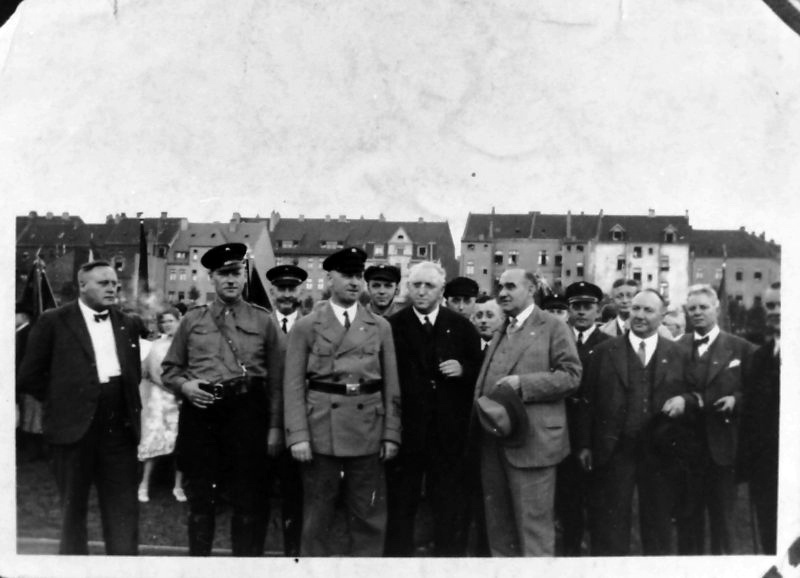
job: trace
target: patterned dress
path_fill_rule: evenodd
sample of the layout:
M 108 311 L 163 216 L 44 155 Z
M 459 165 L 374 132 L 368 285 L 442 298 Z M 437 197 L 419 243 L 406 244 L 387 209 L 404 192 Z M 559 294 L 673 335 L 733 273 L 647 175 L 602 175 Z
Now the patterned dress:
M 152 348 L 142 364 L 143 377 L 140 389 L 142 396 L 142 403 L 143 407 L 141 416 L 142 424 L 141 439 L 138 449 L 138 459 L 142 461 L 148 459 L 163 455 L 171 454 L 174 450 L 178 427 L 179 401 L 173 393 L 164 387 L 161 381 L 161 363 L 167 352 L 172 341 L 171 337 L 163 336 L 152 343 Z

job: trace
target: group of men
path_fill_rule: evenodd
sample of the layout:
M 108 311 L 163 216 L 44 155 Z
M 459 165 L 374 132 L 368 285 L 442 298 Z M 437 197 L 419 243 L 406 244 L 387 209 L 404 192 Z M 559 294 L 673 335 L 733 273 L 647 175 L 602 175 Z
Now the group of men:
M 163 382 L 183 400 L 176 451 L 189 503 L 188 537 L 190 555 L 210 555 L 214 538 L 216 504 L 224 497 L 232 504 L 231 535 L 234 556 L 257 556 L 263 554 L 272 480 L 280 485 L 285 555 L 414 556 L 417 513 L 423 496 L 431 508 L 433 555 L 553 556 L 581 554 L 587 531 L 592 555 L 624 555 L 630 553 L 632 497 L 637 489 L 643 554 L 672 554 L 675 527 L 679 553 L 703 553 L 705 510 L 709 512 L 712 553 L 731 552 L 737 459 L 746 454 L 759 478 L 751 486 L 765 550 L 774 549 L 777 466 L 779 287 L 766 299 L 776 337 L 754 355 L 747 342 L 718 330 L 716 294 L 707 286 L 691 287 L 686 307 L 695 331 L 676 342 L 661 333 L 666 304 L 659 293 L 621 281 L 611 290 L 619 316 L 601 328 L 598 321 L 602 290 L 587 282 L 572 283 L 565 292 L 566 317 L 537 306 L 537 277 L 519 268 L 502 272 L 497 297 L 479 296 L 476 283 L 463 277 L 446 282 L 444 269 L 432 262 L 415 263 L 407 273 L 407 306 L 396 304 L 402 272 L 389 264 L 365 268 L 366 254 L 358 247 L 345 247 L 324 260 L 330 297 L 302 316 L 299 305 L 307 272 L 291 264 L 269 269 L 273 312 L 243 300 L 245 245 L 224 243 L 203 255 L 217 298 L 186 313 L 163 363 Z M 137 552 L 136 450 L 139 422 L 137 337 L 129 320 L 113 308 L 117 279 L 110 264 L 96 261 L 81 268 L 79 301 L 45 313 L 34 327 L 19 372 L 20 387 L 45 401 L 45 433 L 51 443 L 63 512 L 61 554 L 85 554 L 89 485 L 97 484 L 107 553 L 131 555 Z M 337 508 L 344 506 L 347 521 L 344 551 L 330 535 Z M 370 302 L 360 302 L 365 283 Z M 562 532 L 556 549 L 556 519 Z

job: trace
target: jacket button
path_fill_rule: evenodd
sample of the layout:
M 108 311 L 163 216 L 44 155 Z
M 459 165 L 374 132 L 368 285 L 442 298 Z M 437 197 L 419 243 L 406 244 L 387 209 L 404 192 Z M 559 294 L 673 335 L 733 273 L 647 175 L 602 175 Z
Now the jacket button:
M 332 403 L 331 405 L 332 409 L 334 409 L 338 408 L 338 404 L 336 403 Z
M 364 406 L 362 406 L 364 405 L 360 403 L 358 404 L 357 405 L 357 409 L 362 410 Z

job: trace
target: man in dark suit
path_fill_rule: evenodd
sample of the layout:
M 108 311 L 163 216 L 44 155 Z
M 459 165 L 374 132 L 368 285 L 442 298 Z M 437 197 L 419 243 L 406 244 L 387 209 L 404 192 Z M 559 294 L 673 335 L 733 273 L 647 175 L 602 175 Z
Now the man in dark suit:
M 389 318 L 394 338 L 401 392 L 404 441 L 397 458 L 386 465 L 387 481 L 388 515 L 385 556 L 411 556 L 414 552 L 414 521 L 422 493 L 423 477 L 426 481 L 426 492 L 433 514 L 434 556 L 461 556 L 465 554 L 469 516 L 469 490 L 465 451 L 474 385 L 481 359 L 479 334 L 464 316 L 440 306 L 445 277 L 444 269 L 431 262 L 422 262 L 409 269 L 408 293 L 412 306 Z
M 443 295 L 446 301 L 447 308 L 462 315 L 469 320 L 474 312 L 476 300 L 479 290 L 479 286 L 473 279 L 466 277 L 456 277 L 445 284 Z
M 481 338 L 481 349 L 485 352 L 495 334 L 505 324 L 505 317 L 496 299 L 485 295 L 477 297 L 474 311 L 471 320 L 475 326 Z
M 63 554 L 88 554 L 87 517 L 89 491 L 92 484 L 97 487 L 106 552 L 113 555 L 136 555 L 138 550 L 138 464 L 136 451 L 139 437 L 141 403 L 138 389 L 141 373 L 139 346 L 133 322 L 113 307 L 117 294 L 117 277 L 113 268 L 105 261 L 95 261 L 83 265 L 78 272 L 79 300 L 44 312 L 32 329 L 18 378 L 22 389 L 45 403 L 43 426 L 46 439 L 52 446 L 53 465 L 62 505 L 61 538 L 59 552 Z
M 383 553 L 386 523 L 385 477 L 383 463 L 396 457 L 400 441 L 400 392 L 392 331 L 386 319 L 369 312 L 359 304 L 366 253 L 357 247 L 348 247 L 331 255 L 323 263 L 332 297 L 300 320 L 289 334 L 284 385 L 286 443 L 295 459 L 300 462 L 303 482 L 304 508 L 301 554 L 305 556 L 332 556 L 330 533 L 341 484 L 343 480 L 349 522 L 346 555 L 379 556 Z
M 274 464 L 273 470 L 277 475 L 280 490 L 281 512 L 283 527 L 283 547 L 284 555 L 290 557 L 299 557 L 302 526 L 302 482 L 299 465 L 292 457 L 288 449 L 284 447 L 276 458 L 271 458 Z M 266 272 L 266 277 L 270 284 L 271 299 L 274 306 L 272 313 L 273 319 L 284 335 L 288 335 L 295 323 L 302 315 L 300 308 L 303 282 L 307 279 L 307 271 L 297 266 L 288 264 L 275 266 Z
M 501 274 L 498 300 L 508 319 L 502 331 L 496 333 L 487 352 L 476 385 L 474 399 L 490 394 L 503 383 L 515 390 L 523 401 L 530 425 L 526 438 L 519 447 L 509 447 L 483 429 L 480 433 L 480 461 L 488 539 L 493 556 L 553 556 L 555 547 L 554 506 L 556 465 L 569 454 L 569 445 L 564 398 L 577 389 L 580 381 L 581 367 L 574 341 L 566 324 L 535 306 L 536 277 L 521 269 L 510 269 Z
M 766 554 L 775 554 L 776 546 L 778 491 L 779 431 L 781 344 L 781 301 L 780 282 L 772 284 L 764 293 L 763 300 L 766 309 L 767 341 L 753 354 L 745 382 L 741 435 L 742 457 L 740 464 L 741 477 L 749 480 L 749 494 L 756 513 L 762 550 Z
M 579 448 L 579 431 L 582 412 L 586 412 L 585 396 L 580 388 L 576 393 L 566 398 L 567 419 L 572 453 L 558 465 L 556 488 L 556 513 L 562 528 L 562 539 L 559 554 L 566 556 L 580 556 L 585 524 L 589 475 L 583 468 L 578 456 Z M 582 281 L 574 283 L 567 287 L 565 295 L 569 308 L 569 323 L 575 337 L 576 345 L 582 365 L 586 364 L 588 358 L 596 347 L 611 337 L 597 329 L 596 322 L 599 315 L 599 305 L 603 297 L 602 290 L 596 285 Z
M 715 290 L 709 285 L 699 284 L 688 288 L 686 308 L 693 327 L 693 334 L 685 334 L 679 341 L 691 359 L 688 375 L 693 389 L 700 397 L 701 405 L 697 423 L 702 452 L 698 468 L 687 485 L 688 492 L 682 496 L 684 515 L 678 516 L 678 553 L 683 554 L 703 554 L 705 542 L 705 511 L 709 513 L 711 554 L 731 554 L 733 549 L 734 525 L 734 509 L 736 496 L 735 465 L 738 448 L 739 410 L 742 400 L 745 369 L 749 363 L 753 347 L 745 340 L 721 330 L 717 323 L 719 303 Z
M 657 334 L 666 308 L 663 297 L 652 289 L 638 292 L 632 301 L 629 333 L 603 342 L 589 354 L 584 370 L 582 387 L 589 405 L 579 430 L 580 459 L 586 471 L 593 471 L 590 512 L 591 554 L 598 556 L 622 556 L 630 553 L 632 505 L 634 490 L 638 489 L 642 550 L 645 555 L 664 555 L 672 553 L 672 535 L 671 516 L 675 501 L 674 467 L 670 457 L 660 452 L 654 436 L 655 426 L 665 418 L 656 417 L 663 413 L 671 420 L 666 422 L 671 429 L 681 425 L 671 421 L 693 412 L 699 400 L 689 389 L 685 375 L 686 357 L 678 344 Z

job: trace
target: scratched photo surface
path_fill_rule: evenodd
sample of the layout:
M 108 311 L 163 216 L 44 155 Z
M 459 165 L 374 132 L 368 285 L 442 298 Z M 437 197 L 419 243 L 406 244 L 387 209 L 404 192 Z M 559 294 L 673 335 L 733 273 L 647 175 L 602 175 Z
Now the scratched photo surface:
M 469 213 L 628 214 L 685 215 L 694 229 L 746 229 L 781 244 L 784 293 L 792 297 L 797 257 L 796 196 L 800 190 L 800 7 L 796 1 L 512 0 L 381 3 L 353 0 L 332 3 L 200 0 L 161 2 L 142 0 L 24 0 L 0 30 L 0 187 L 7 247 L 14 246 L 15 216 L 70 213 L 88 223 L 104 223 L 108 215 L 187 218 L 190 222 L 228 222 L 232 215 L 288 217 L 447 221 L 458 254 Z M 643 570 L 668 575 L 763 575 L 800 533 L 800 454 L 798 412 L 797 376 L 794 335 L 785 331 L 784 345 L 778 557 L 752 556 L 752 545 L 743 546 L 742 556 L 662 559 L 557 560 L 554 568 L 566 575 L 633 575 Z M 101 556 L 84 559 L 17 554 L 17 503 L 6 499 L 0 507 L 0 575 L 70 576 L 151 573 L 155 575 L 283 572 L 300 574 L 327 571 L 332 561 L 147 558 L 116 560 Z M 431 574 L 515 572 L 551 568 L 547 560 L 391 561 L 359 559 L 343 561 L 343 571 L 402 574 L 422 568 Z M 4 437 L 7 465 L 0 478 L 7 495 L 20 497 L 15 469 L 10 334 L 9 338 Z M 4 284 L 3 301 L 9 320 L 15 292 L 11 282 Z M 178 523 L 172 546 L 185 546 L 185 525 Z M 180 517 L 182 505 L 169 503 L 162 515 Z M 216 536 L 229 535 L 228 518 L 219 519 Z M 789 298 L 783 326 L 797 317 Z M 42 538 L 57 538 L 52 529 L 44 528 Z

